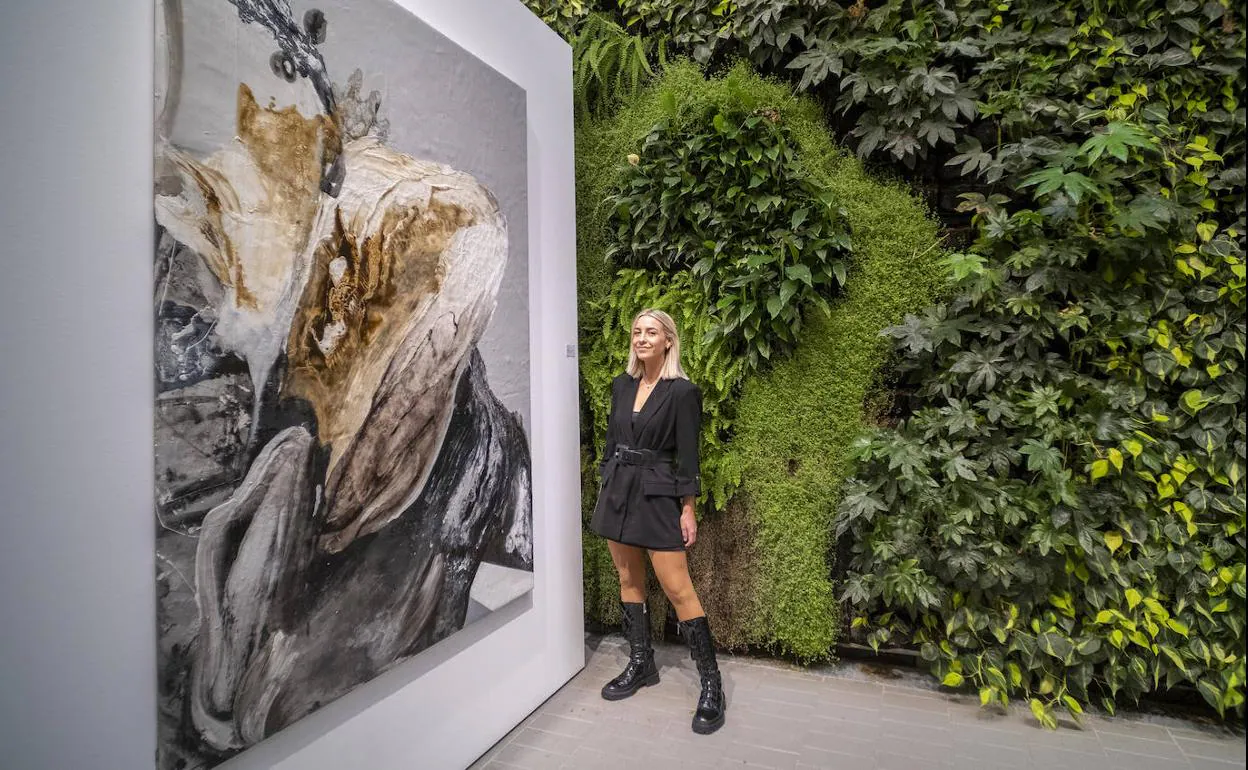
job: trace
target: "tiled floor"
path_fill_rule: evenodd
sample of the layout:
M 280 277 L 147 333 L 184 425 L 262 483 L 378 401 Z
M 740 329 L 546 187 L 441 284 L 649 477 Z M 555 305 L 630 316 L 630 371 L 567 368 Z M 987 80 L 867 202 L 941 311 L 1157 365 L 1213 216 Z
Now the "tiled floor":
M 1003 714 L 980 710 L 976 697 L 939 693 L 928 678 L 917 673 L 850 663 L 810 670 L 752 658 L 725 656 L 719 658 L 729 702 L 726 726 L 711 736 L 693 735 L 688 725 L 697 693 L 696 672 L 685 648 L 668 644 L 658 649 L 662 682 L 618 703 L 601 700 L 598 688 L 621 670 L 628 654 L 620 636 L 587 637 L 587 667 L 476 763 L 473 770 L 573 768 L 707 768 L 740 767 L 851 770 L 922 770 L 926 768 L 1061 770 L 1228 770 L 1245 767 L 1244 733 L 1200 721 L 1148 715 L 1086 716 L 1081 729 L 1067 722 L 1057 732 L 1040 729 L 1023 709 Z

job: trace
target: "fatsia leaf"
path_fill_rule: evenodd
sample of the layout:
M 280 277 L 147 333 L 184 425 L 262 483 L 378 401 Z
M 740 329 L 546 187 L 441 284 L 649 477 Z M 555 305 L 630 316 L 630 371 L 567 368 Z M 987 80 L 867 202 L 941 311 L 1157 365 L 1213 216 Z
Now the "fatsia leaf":
M 1085 195 L 1103 195 L 1100 186 L 1093 180 L 1079 172 L 1066 172 L 1059 166 L 1051 166 L 1025 177 L 1021 185 L 1022 187 L 1036 186 L 1036 194 L 1042 196 L 1060 191 L 1070 197 L 1077 205 Z
M 789 69 L 802 69 L 803 73 L 797 89 L 804 91 L 822 83 L 830 75 L 841 75 L 843 64 L 842 56 L 829 46 L 821 42 L 798 55 L 785 66 Z
M 1128 160 L 1129 148 L 1154 149 L 1150 134 L 1137 125 L 1122 121 L 1113 121 L 1108 124 L 1104 130 L 1093 135 L 1080 146 L 1079 151 L 1086 156 L 1087 166 L 1096 163 L 1106 153 L 1122 161 Z
M 901 325 L 886 328 L 882 333 L 898 340 L 900 346 L 912 354 L 932 351 L 932 342 L 927 324 L 921 318 L 908 313 Z
M 1060 452 L 1054 447 L 1046 443 L 1029 438 L 1020 449 L 1020 453 L 1027 457 L 1027 470 L 1051 474 L 1055 474 L 1062 469 L 1062 458 Z

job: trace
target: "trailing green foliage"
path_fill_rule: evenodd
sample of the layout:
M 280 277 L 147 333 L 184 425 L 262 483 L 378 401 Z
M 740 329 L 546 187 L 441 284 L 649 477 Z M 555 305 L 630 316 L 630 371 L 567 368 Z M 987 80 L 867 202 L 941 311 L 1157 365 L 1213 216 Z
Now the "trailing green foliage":
M 680 2 L 671 2 L 667 0 L 616 0 L 619 10 L 629 26 L 639 25 L 645 28 L 648 34 L 663 34 L 670 30 L 674 42 L 682 47 L 697 61 L 704 64 L 709 60 L 718 43 L 728 32 L 727 20 L 737 5 L 731 0 L 687 0 Z
M 566 40 L 570 40 L 581 22 L 591 9 L 586 6 L 585 0 L 523 0 L 524 4 L 545 23 Z
M 1006 214 L 990 207 L 983 214 L 1004 231 L 977 244 L 988 259 L 962 258 L 964 297 L 893 330 L 926 405 L 897 432 L 884 432 L 862 445 L 860 478 L 851 484 L 837 527 L 856 545 L 845 593 L 871 643 L 919 643 L 946 683 L 977 685 L 985 702 L 1005 701 L 1015 693 L 1035 700 L 1038 718 L 1051 724 L 1054 706 L 1076 713 L 1093 697 L 1111 710 L 1116 699 L 1183 682 L 1195 685 L 1215 708 L 1242 710 L 1244 559 L 1244 263 L 1235 228 L 1200 242 L 1197 217 L 1176 212 L 1172 239 L 1093 232 L 1082 216 L 1041 228 L 1032 209 Z M 1127 164 L 1102 163 L 1089 179 L 1140 169 L 1149 153 L 1134 151 Z M 1176 264 L 1177 269 L 1144 272 L 1141 258 Z M 1179 178 L 1179 198 L 1198 194 Z M 1099 271 L 1082 269 L 1091 257 Z
M 636 95 L 655 74 L 656 68 L 666 64 L 664 40 L 660 38 L 647 38 L 631 35 L 607 17 L 597 13 L 588 15 L 568 39 L 573 49 L 574 96 L 579 118 L 608 114 L 622 99 Z
M 743 115 L 768 107 L 781 113 L 791 135 L 813 136 L 824 132 L 815 105 L 800 102 L 780 86 L 765 83 L 746 68 L 736 68 L 719 79 L 708 81 L 694 64 L 679 61 L 664 68 L 661 79 L 637 96 L 624 99 L 619 108 L 604 116 L 590 116 L 579 123 L 576 135 L 578 270 L 579 317 L 584 334 L 595 335 L 601 330 L 606 299 L 615 273 L 607 254 L 616 237 L 610 221 L 615 209 L 607 200 L 624 189 L 626 179 L 634 170 L 627 156 L 638 153 L 645 139 L 658 124 L 666 124 L 670 131 L 683 132 L 702 122 L 705 115 L 728 109 Z M 800 161 L 801 141 L 794 138 Z
M 661 33 L 702 62 L 739 52 L 767 72 L 791 71 L 801 90 L 821 89 L 835 109 L 852 117 L 860 157 L 883 151 L 913 168 L 935 149 L 955 146 L 970 159 L 992 150 L 1017 125 L 1027 126 L 1060 111 L 1062 100 L 1077 101 L 1096 88 L 1110 105 L 1122 95 L 1129 106 L 1132 87 L 1165 78 L 1161 96 L 1195 119 L 1217 119 L 1216 110 L 1235 111 L 1242 79 L 1242 14 L 1230 0 L 1090 3 L 1068 0 L 985 3 L 963 0 L 912 3 L 893 0 L 869 7 L 861 1 L 847 7 L 830 0 L 620 0 L 620 17 L 649 33 Z M 1113 84 L 1100 82 L 1109 73 Z M 1230 98 L 1235 106 L 1218 103 Z
M 972 251 L 949 263 L 960 279 L 960 297 L 892 329 L 920 403 L 911 419 L 862 443 L 860 477 L 851 484 L 836 527 L 854 546 L 845 595 L 868 642 L 918 644 L 946 685 L 975 685 L 984 704 L 1026 697 L 1039 721 L 1055 726 L 1057 708 L 1078 716 L 1089 701 L 1108 708 L 1162 687 L 1193 685 L 1217 711 L 1243 713 L 1245 557 L 1245 350 L 1243 146 L 1243 110 L 1232 100 L 1207 114 L 1199 102 L 1219 93 L 1222 76 L 1170 70 L 1170 59 L 1190 65 L 1201 53 L 1213 61 L 1242 49 L 1242 36 L 1225 51 L 1205 51 L 1185 21 L 1186 4 L 1172 3 L 1177 17 L 1154 12 L 1126 16 L 1184 41 L 1183 54 L 1152 62 L 1164 75 L 1155 83 L 1093 90 L 1083 104 L 1050 100 L 1051 110 L 1009 126 L 1014 138 L 976 166 L 1015 185 L 1017 202 L 1002 194 L 966 196 L 980 235 Z M 1071 46 L 1078 66 L 1115 66 L 1116 40 L 1132 37 L 1118 22 L 1097 53 Z
M 660 122 L 643 141 L 632 172 L 625 175 L 622 192 L 609 198 L 617 239 L 607 255 L 618 263 L 670 271 L 687 269 L 698 279 L 714 323 L 704 337 L 709 344 L 725 346 L 730 355 L 744 355 L 751 367 L 792 350 L 801 327 L 802 311 L 813 305 L 828 313 L 826 297 L 833 296 L 845 281 L 850 238 L 832 195 L 808 180 L 776 110 L 765 110 L 761 115 L 717 110 L 680 133 Z
M 758 357 L 740 356 L 741 347 L 724 344 L 720 315 L 728 305 L 714 307 L 724 296 L 702 252 L 734 254 L 741 244 L 751 244 L 750 254 L 765 253 L 779 270 L 792 267 L 794 238 L 827 241 L 825 254 L 838 254 L 848 242 L 841 223 L 827 203 L 811 199 L 827 192 L 811 182 L 811 165 L 800 159 L 805 145 L 817 160 L 834 153 L 811 104 L 797 100 L 783 88 L 740 68 L 710 82 L 690 63 L 676 63 L 650 89 L 626 103 L 610 120 L 588 121 L 581 133 L 578 181 L 586 199 L 603 203 L 586 207 L 578 228 L 582 247 L 577 260 L 583 283 L 581 308 L 583 324 L 582 367 L 596 452 L 605 433 L 610 379 L 624 369 L 632 315 L 644 307 L 657 307 L 672 313 L 681 330 L 686 368 L 703 389 L 705 418 L 703 477 L 715 508 L 725 505 L 736 485 L 735 474 L 716 471 L 724 445 L 732 430 L 731 401 L 746 374 L 758 365 Z M 739 152 L 747 187 L 754 175 L 770 196 L 790 189 L 794 199 L 783 198 L 750 215 L 755 199 L 732 199 L 745 210 L 723 218 L 717 230 L 689 233 L 696 224 L 663 195 L 669 164 L 698 155 L 685 147 L 668 153 L 661 147 L 652 148 L 655 161 L 632 166 L 627 158 L 654 140 L 655 126 L 684 137 L 703 127 L 716 136 L 711 144 L 705 138 L 698 151 Z M 712 197 L 733 178 L 699 158 L 695 171 L 708 174 L 713 183 L 701 189 L 690 178 L 683 202 L 693 207 L 719 207 Z M 786 306 L 776 309 L 798 325 L 801 317 L 790 306 L 803 297 L 779 283 L 775 290 L 785 292 Z M 779 211 L 775 244 L 754 231 L 758 220 L 776 216 Z M 611 226 L 622 204 L 636 209 L 635 228 Z M 728 114 L 748 132 L 760 131 L 770 142 L 766 145 L 741 139 L 737 127 L 726 124 Z M 685 243 L 698 250 L 696 261 L 665 249 L 668 243 Z M 750 120 L 765 111 L 786 126 L 784 133 L 769 119 Z M 739 268 L 766 277 L 763 263 L 751 269 L 748 260 Z M 829 265 L 817 279 L 826 286 L 834 271 Z M 766 294 L 754 302 L 770 314 Z M 708 249 L 701 242 L 713 238 L 724 245 Z M 726 274 L 732 265 L 720 267 L 719 278 L 740 278 Z M 806 227 L 806 218 L 822 219 L 821 225 Z M 794 201 L 807 207 L 799 221 Z M 734 310 L 739 322 L 754 316 Z M 654 221 L 671 211 L 669 224 Z M 647 268 L 615 270 L 629 263 Z M 748 325 L 756 331 L 763 323 L 757 319 Z M 833 226 L 841 228 L 830 237 L 826 233 Z
M 633 316 L 642 308 L 661 309 L 672 316 L 682 334 L 682 364 L 692 380 L 699 385 L 703 393 L 703 425 L 700 468 L 704 496 L 721 508 L 740 482 L 739 476 L 722 467 L 726 439 L 732 433 L 733 397 L 748 370 L 745 359 L 734 355 L 724 346 L 708 340 L 714 322 L 707 297 L 700 284 L 688 270 L 667 274 L 636 269 L 623 269 L 618 272 L 608 299 L 606 316 L 600 334 L 587 340 L 583 347 L 582 368 L 595 437 L 604 437 L 610 405 L 611 379 L 626 368 Z M 601 442 L 595 442 L 595 452 L 601 451 Z

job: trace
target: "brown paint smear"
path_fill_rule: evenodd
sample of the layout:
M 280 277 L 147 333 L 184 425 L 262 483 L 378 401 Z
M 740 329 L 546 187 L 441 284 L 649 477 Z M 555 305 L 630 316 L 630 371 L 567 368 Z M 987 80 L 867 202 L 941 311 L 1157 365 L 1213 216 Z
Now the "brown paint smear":
M 287 347 L 290 376 L 284 394 L 308 399 L 317 416 L 320 441 L 333 447 L 333 454 L 338 457 L 360 428 L 359 419 L 339 407 L 345 402 L 373 398 L 373 392 L 412 318 L 421 311 L 424 301 L 439 290 L 444 271 L 441 257 L 456 232 L 475 223 L 471 213 L 457 205 L 441 203 L 434 198 L 428 205 L 386 210 L 379 230 L 361 240 L 340 209 L 335 212 L 334 233 L 317 248 L 309 277 L 295 317 Z M 341 322 L 346 327 L 326 356 L 318 343 L 327 328 Z M 345 259 L 346 270 L 335 286 L 330 273 L 330 263 L 337 258 Z
M 224 221 L 224 211 L 282 222 L 291 238 L 287 242 L 298 246 L 306 241 L 319 205 L 321 170 L 340 153 L 341 145 L 336 123 L 322 114 L 305 119 L 293 105 L 282 109 L 260 107 L 246 83 L 240 83 L 237 95 L 237 128 L 239 140 L 257 167 L 265 194 L 263 205 L 256 210 L 243 212 L 237 200 L 221 201 L 219 194 L 232 194 L 231 184 L 222 174 L 199 164 L 187 167 L 203 195 L 208 214 L 200 229 L 204 237 L 221 251 L 217 258 L 207 259 L 208 267 L 223 285 L 234 288 L 239 306 L 256 309 L 256 295 L 248 285 L 244 267 L 237 254 L 237 245 L 231 242 Z M 274 259 L 294 260 L 298 254 L 273 254 Z

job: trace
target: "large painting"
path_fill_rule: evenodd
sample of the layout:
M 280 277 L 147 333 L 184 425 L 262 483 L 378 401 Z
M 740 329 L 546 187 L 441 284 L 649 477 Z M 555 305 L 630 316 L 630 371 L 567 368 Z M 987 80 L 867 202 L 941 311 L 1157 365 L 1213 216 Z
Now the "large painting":
M 155 150 L 155 430 L 160 702 L 158 767 L 199 768 L 217 764 L 532 589 L 533 564 L 530 426 L 525 94 L 520 88 L 397 5 L 381 0 L 157 0 Z

